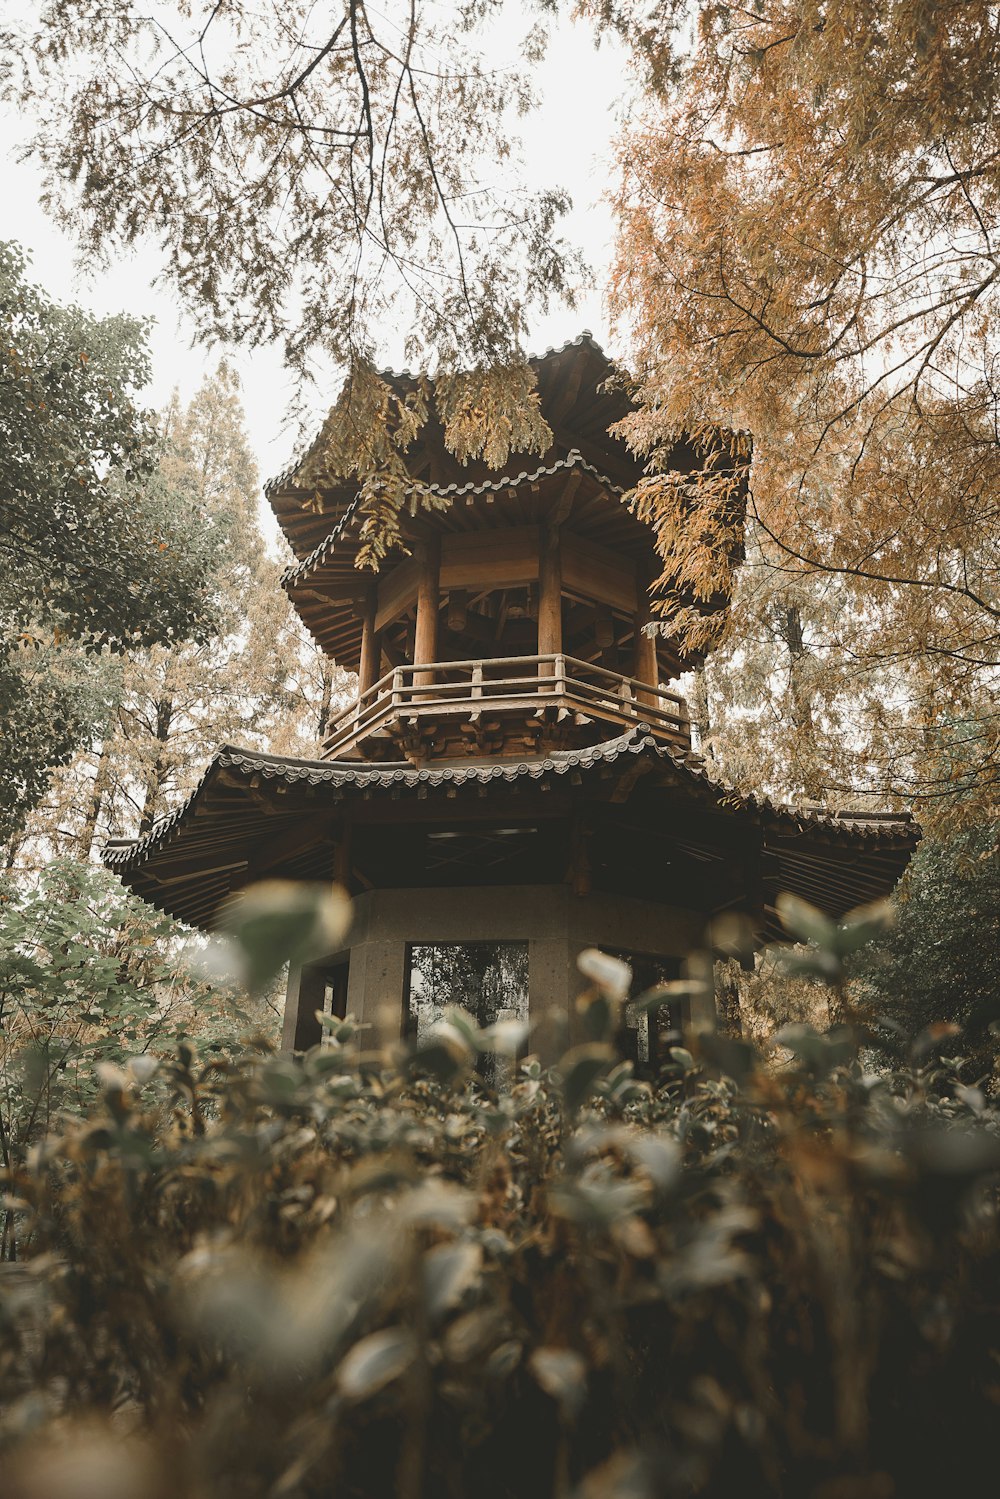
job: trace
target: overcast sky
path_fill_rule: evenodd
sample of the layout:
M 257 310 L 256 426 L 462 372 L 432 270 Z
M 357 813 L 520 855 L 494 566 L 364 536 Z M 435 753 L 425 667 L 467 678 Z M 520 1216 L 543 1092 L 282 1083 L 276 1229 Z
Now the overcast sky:
M 241 374 L 250 429 L 263 478 L 282 469 L 295 446 L 295 431 L 288 425 L 289 380 L 276 351 L 269 349 L 248 353 L 193 346 L 192 331 L 171 289 L 154 285 L 163 261 L 153 246 L 118 258 L 107 272 L 83 278 L 74 271 L 75 245 L 70 237 L 56 229 L 38 203 L 39 179 L 31 164 L 16 164 L 12 159 L 19 132 L 15 117 L 0 115 L 6 150 L 0 154 L 0 202 L 3 206 L 2 236 L 16 238 L 32 255 L 33 277 L 57 300 L 73 300 L 101 315 L 121 311 L 155 319 L 150 339 L 154 374 L 150 403 L 162 407 L 175 385 L 187 396 L 226 351 Z M 569 236 L 581 247 L 596 272 L 597 290 L 587 294 L 576 313 L 561 308 L 535 323 L 530 344 L 533 353 L 560 344 L 588 327 L 600 341 L 608 341 L 601 285 L 610 250 L 610 215 L 601 198 L 610 180 L 612 149 L 622 82 L 620 52 L 606 43 L 595 53 L 589 29 L 562 22 L 557 29 L 540 77 L 541 107 L 523 124 L 530 168 L 538 184 L 558 184 L 569 189 L 575 208 L 565 227 Z M 325 407 L 336 393 L 332 391 L 321 402 Z

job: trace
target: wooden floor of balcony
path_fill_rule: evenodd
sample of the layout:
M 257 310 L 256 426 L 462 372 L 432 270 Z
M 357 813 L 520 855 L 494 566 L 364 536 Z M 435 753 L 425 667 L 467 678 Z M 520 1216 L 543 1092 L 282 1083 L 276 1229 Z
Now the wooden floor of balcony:
M 691 749 L 690 724 L 684 699 L 674 692 L 562 654 L 397 666 L 331 721 L 324 745 L 325 759 L 363 758 L 378 761 L 404 756 L 418 762 L 472 755 L 502 756 L 575 748 L 606 739 L 644 721 L 657 738 L 684 754 Z

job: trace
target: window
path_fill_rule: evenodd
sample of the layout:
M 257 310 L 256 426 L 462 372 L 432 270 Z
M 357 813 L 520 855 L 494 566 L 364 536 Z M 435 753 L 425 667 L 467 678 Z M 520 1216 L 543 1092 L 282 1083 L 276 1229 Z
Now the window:
M 665 1004 L 653 1013 L 638 1010 L 628 1001 L 624 1008 L 618 1042 L 623 1055 L 635 1062 L 637 1074 L 654 1077 L 666 1059 L 669 1046 L 676 1044 L 681 1020 L 680 1006 L 676 1003 Z M 628 1000 L 633 1001 L 658 984 L 669 982 L 679 977 L 679 961 L 675 959 L 608 948 L 604 948 L 609 954 L 627 962 L 633 971 Z
M 456 944 L 412 944 L 409 950 L 409 974 L 407 1000 L 407 1032 L 422 1038 L 449 1007 L 460 1006 L 473 1016 L 481 1028 L 502 1019 L 528 1019 L 528 944 L 524 942 L 476 942 Z M 480 1071 L 486 1083 L 498 1084 L 506 1060 L 489 1055 L 480 1060 Z

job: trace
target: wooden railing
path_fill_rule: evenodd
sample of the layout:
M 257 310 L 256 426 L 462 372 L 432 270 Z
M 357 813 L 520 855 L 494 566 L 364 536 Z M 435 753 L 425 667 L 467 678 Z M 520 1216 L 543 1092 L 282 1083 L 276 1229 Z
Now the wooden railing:
M 401 665 L 382 677 L 347 709 L 331 721 L 323 753 L 330 759 L 392 724 L 430 715 L 474 722 L 486 713 L 545 715 L 546 710 L 565 710 L 625 728 L 644 721 L 660 737 L 686 752 L 692 745 L 685 700 L 676 693 L 563 654 Z

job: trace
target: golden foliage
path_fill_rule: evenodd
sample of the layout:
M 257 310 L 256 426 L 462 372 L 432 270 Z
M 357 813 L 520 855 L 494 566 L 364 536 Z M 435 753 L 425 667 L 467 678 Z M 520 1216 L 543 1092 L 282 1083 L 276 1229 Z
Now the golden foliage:
M 306 486 L 357 482 L 363 518 L 358 566 L 376 569 L 393 548 L 405 549 L 399 519 L 405 510 L 444 508 L 448 503 L 426 483 L 413 478 L 406 456 L 433 417 L 443 428 L 445 445 L 463 465 L 479 457 L 492 469 L 501 469 L 513 453 L 542 452 L 550 445 L 552 434 L 541 416 L 536 375 L 527 363 L 429 377 L 393 377 L 362 362 L 355 363 L 298 477 Z
M 632 38 L 646 68 L 647 108 L 621 141 L 620 236 L 613 290 L 615 313 L 635 336 L 642 409 L 625 427 L 637 449 L 652 453 L 680 432 L 712 424 L 753 433 L 755 453 L 751 514 L 762 558 L 779 582 L 838 577 L 848 603 L 838 623 L 836 648 L 863 668 L 892 665 L 889 698 L 910 699 L 909 726 L 945 735 L 947 749 L 906 780 L 931 797 L 969 779 L 954 726 L 974 724 L 974 781 L 989 786 L 1000 758 L 991 691 L 1000 656 L 1000 461 L 997 396 L 1000 164 L 997 104 L 1000 23 L 994 6 L 937 7 L 911 0 L 814 3 L 766 0 L 752 11 L 728 3 L 700 7 L 689 56 L 669 51 L 668 35 L 655 42 L 627 8 L 602 16 Z M 680 568 L 706 587 L 698 565 L 699 535 L 671 530 Z
M 528 365 L 452 375 L 439 378 L 435 386 L 437 409 L 443 424 L 446 444 L 462 464 L 479 457 L 491 469 L 501 469 L 512 453 L 544 452 L 552 443 L 552 433 L 542 416 L 535 375 Z

